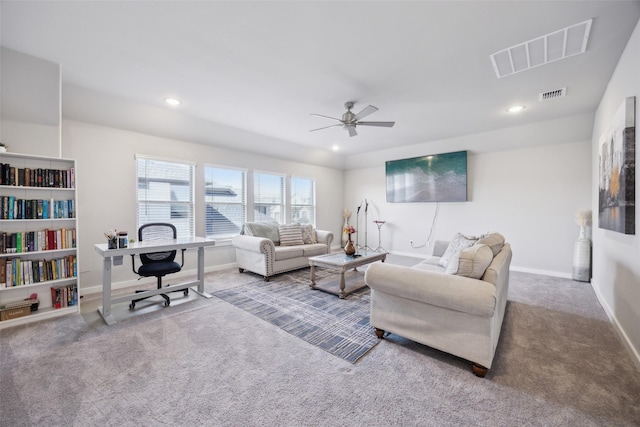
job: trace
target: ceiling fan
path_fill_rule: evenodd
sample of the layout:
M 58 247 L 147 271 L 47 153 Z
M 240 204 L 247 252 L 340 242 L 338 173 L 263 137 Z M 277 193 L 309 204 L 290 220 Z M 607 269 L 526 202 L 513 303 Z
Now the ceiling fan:
M 315 131 L 325 129 L 332 127 L 341 126 L 348 131 L 349 135 L 352 137 L 357 135 L 356 129 L 356 125 L 387 127 L 391 127 L 396 123 L 391 121 L 359 121 L 363 118 L 379 110 L 378 108 L 371 105 L 369 105 L 355 115 L 351 110 L 354 106 L 354 102 L 347 102 L 344 104 L 347 111 L 342 115 L 342 119 L 338 119 L 333 117 L 317 114 L 312 114 L 310 115 L 327 118 L 341 123 L 310 130 Z

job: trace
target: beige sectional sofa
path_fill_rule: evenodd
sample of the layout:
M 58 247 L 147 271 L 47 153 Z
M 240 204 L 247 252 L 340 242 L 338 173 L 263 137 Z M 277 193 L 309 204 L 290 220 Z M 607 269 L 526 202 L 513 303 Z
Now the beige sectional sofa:
M 371 291 L 371 311 L 370 322 L 379 338 L 383 338 L 385 330 L 473 362 L 473 372 L 479 376 L 484 376 L 491 367 L 499 338 L 506 305 L 509 280 L 509 269 L 512 256 L 511 247 L 499 233 L 493 233 L 482 238 L 455 237 L 451 242 L 436 242 L 432 256 L 412 267 L 397 266 L 386 263 L 373 263 L 366 271 L 365 280 Z M 456 246 L 455 241 L 464 241 L 463 246 Z
M 242 234 L 234 237 L 231 242 L 236 251 L 236 261 L 238 268 L 241 273 L 247 270 L 264 276 L 264 280 L 268 281 L 272 275 L 310 266 L 307 258 L 314 256 L 328 254 L 333 240 L 333 232 L 314 229 L 311 225 L 291 224 L 286 225 L 268 222 L 253 222 L 244 224 Z

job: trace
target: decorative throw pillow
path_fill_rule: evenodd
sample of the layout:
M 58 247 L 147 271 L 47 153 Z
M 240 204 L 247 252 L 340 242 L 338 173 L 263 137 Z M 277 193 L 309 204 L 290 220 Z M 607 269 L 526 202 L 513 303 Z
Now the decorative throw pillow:
M 301 226 L 302 239 L 304 244 L 313 244 L 317 243 L 317 237 L 316 232 L 312 224 L 305 224 Z
M 449 244 L 445 252 L 439 260 L 438 265 L 446 268 L 449 262 L 455 254 L 459 252 L 463 249 L 467 248 L 475 244 L 478 238 L 474 237 L 469 237 L 465 236 L 460 233 L 456 233 Z
M 446 270 L 446 274 L 456 275 L 479 279 L 483 276 L 486 270 L 493 260 L 493 254 L 490 247 L 484 244 L 476 244 L 468 248 L 463 249 L 454 255 L 449 262 Z
M 496 232 L 491 233 L 483 234 L 478 241 L 477 244 L 485 244 L 491 248 L 494 258 L 498 254 L 504 245 L 505 241 L 504 236 Z
M 290 246 L 301 245 L 303 244 L 301 228 L 299 223 L 294 224 L 279 224 L 280 246 Z
M 251 223 L 245 223 L 243 229 L 245 235 L 257 237 L 266 238 L 272 241 L 276 245 L 280 245 L 279 227 L 278 229 L 279 224 L 274 222 L 253 222 Z

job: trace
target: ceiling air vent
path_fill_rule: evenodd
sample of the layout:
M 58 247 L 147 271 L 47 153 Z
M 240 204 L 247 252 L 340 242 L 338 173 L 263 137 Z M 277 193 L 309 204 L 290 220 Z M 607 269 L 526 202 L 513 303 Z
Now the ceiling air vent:
M 549 91 L 542 93 L 539 94 L 539 101 L 545 101 L 554 99 L 566 96 L 566 87 L 563 88 Z
M 585 52 L 592 23 L 591 19 L 554 32 L 499 51 L 490 56 L 496 75 L 500 78 L 569 57 L 580 54 Z

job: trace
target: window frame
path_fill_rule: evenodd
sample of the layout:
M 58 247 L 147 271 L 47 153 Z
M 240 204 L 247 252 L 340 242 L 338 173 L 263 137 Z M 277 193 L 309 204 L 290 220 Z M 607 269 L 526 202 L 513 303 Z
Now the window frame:
M 287 220 L 287 175 L 285 174 L 258 170 L 254 170 L 252 174 L 252 207 L 253 222 L 276 222 L 280 224 L 286 224 Z M 257 177 L 262 175 L 265 176 L 278 177 L 280 180 L 280 203 L 271 203 L 259 201 L 256 198 L 260 195 L 256 190 L 258 187 L 256 180 Z M 266 213 L 257 211 L 259 206 L 272 207 L 279 207 L 280 213 L 280 219 L 272 218 L 269 214 L 268 218 L 263 217 Z M 260 212 L 260 216 L 256 214 Z
M 289 205 L 287 210 L 289 217 L 288 222 L 297 222 L 304 223 L 298 219 L 300 218 L 295 219 L 294 210 L 297 207 L 305 208 L 306 207 L 310 208 L 312 215 L 311 221 L 309 223 L 316 227 L 316 221 L 317 210 L 316 203 L 316 180 L 312 178 L 294 175 L 290 175 L 288 178 L 288 185 L 289 195 L 288 199 Z M 311 185 L 311 198 L 312 200 L 310 204 L 302 204 L 300 203 L 294 204 L 294 195 L 293 186 L 294 180 L 308 181 Z
M 246 168 L 241 168 L 216 164 L 205 164 L 204 171 L 204 213 L 205 235 L 207 237 L 222 239 L 227 239 L 239 234 L 242 229 L 242 225 L 247 221 L 248 209 L 248 180 L 249 170 Z M 240 224 L 240 230 L 236 233 L 209 233 L 209 227 L 207 215 L 207 207 L 210 203 L 216 205 L 216 201 L 209 202 L 207 199 L 207 185 L 208 171 L 211 169 L 234 171 L 242 173 L 242 184 L 243 190 L 242 201 L 238 203 L 227 203 L 230 204 L 238 204 L 242 206 L 242 224 Z
M 167 222 L 176 226 L 178 237 L 195 237 L 195 171 L 197 164 L 196 162 L 172 159 L 142 154 L 135 154 L 136 194 L 136 230 L 145 224 L 155 222 Z M 140 161 L 148 161 L 178 165 L 182 167 L 187 167 L 189 174 L 187 194 L 187 201 L 177 200 L 165 200 L 149 198 L 149 191 L 148 186 L 145 190 L 145 199 L 141 200 L 141 184 L 145 183 L 159 182 L 171 185 L 175 179 L 168 178 L 161 180 L 149 178 L 147 174 L 140 176 Z M 158 207 L 165 205 L 169 205 L 169 218 L 152 218 L 146 222 L 140 219 L 145 215 L 141 213 L 144 205 L 149 212 L 149 207 Z M 182 218 L 173 217 L 173 209 L 176 207 L 186 207 L 187 231 L 187 236 L 184 235 L 185 224 L 178 220 Z M 169 191 L 173 192 L 170 186 Z M 153 213 L 148 216 L 153 216 Z

